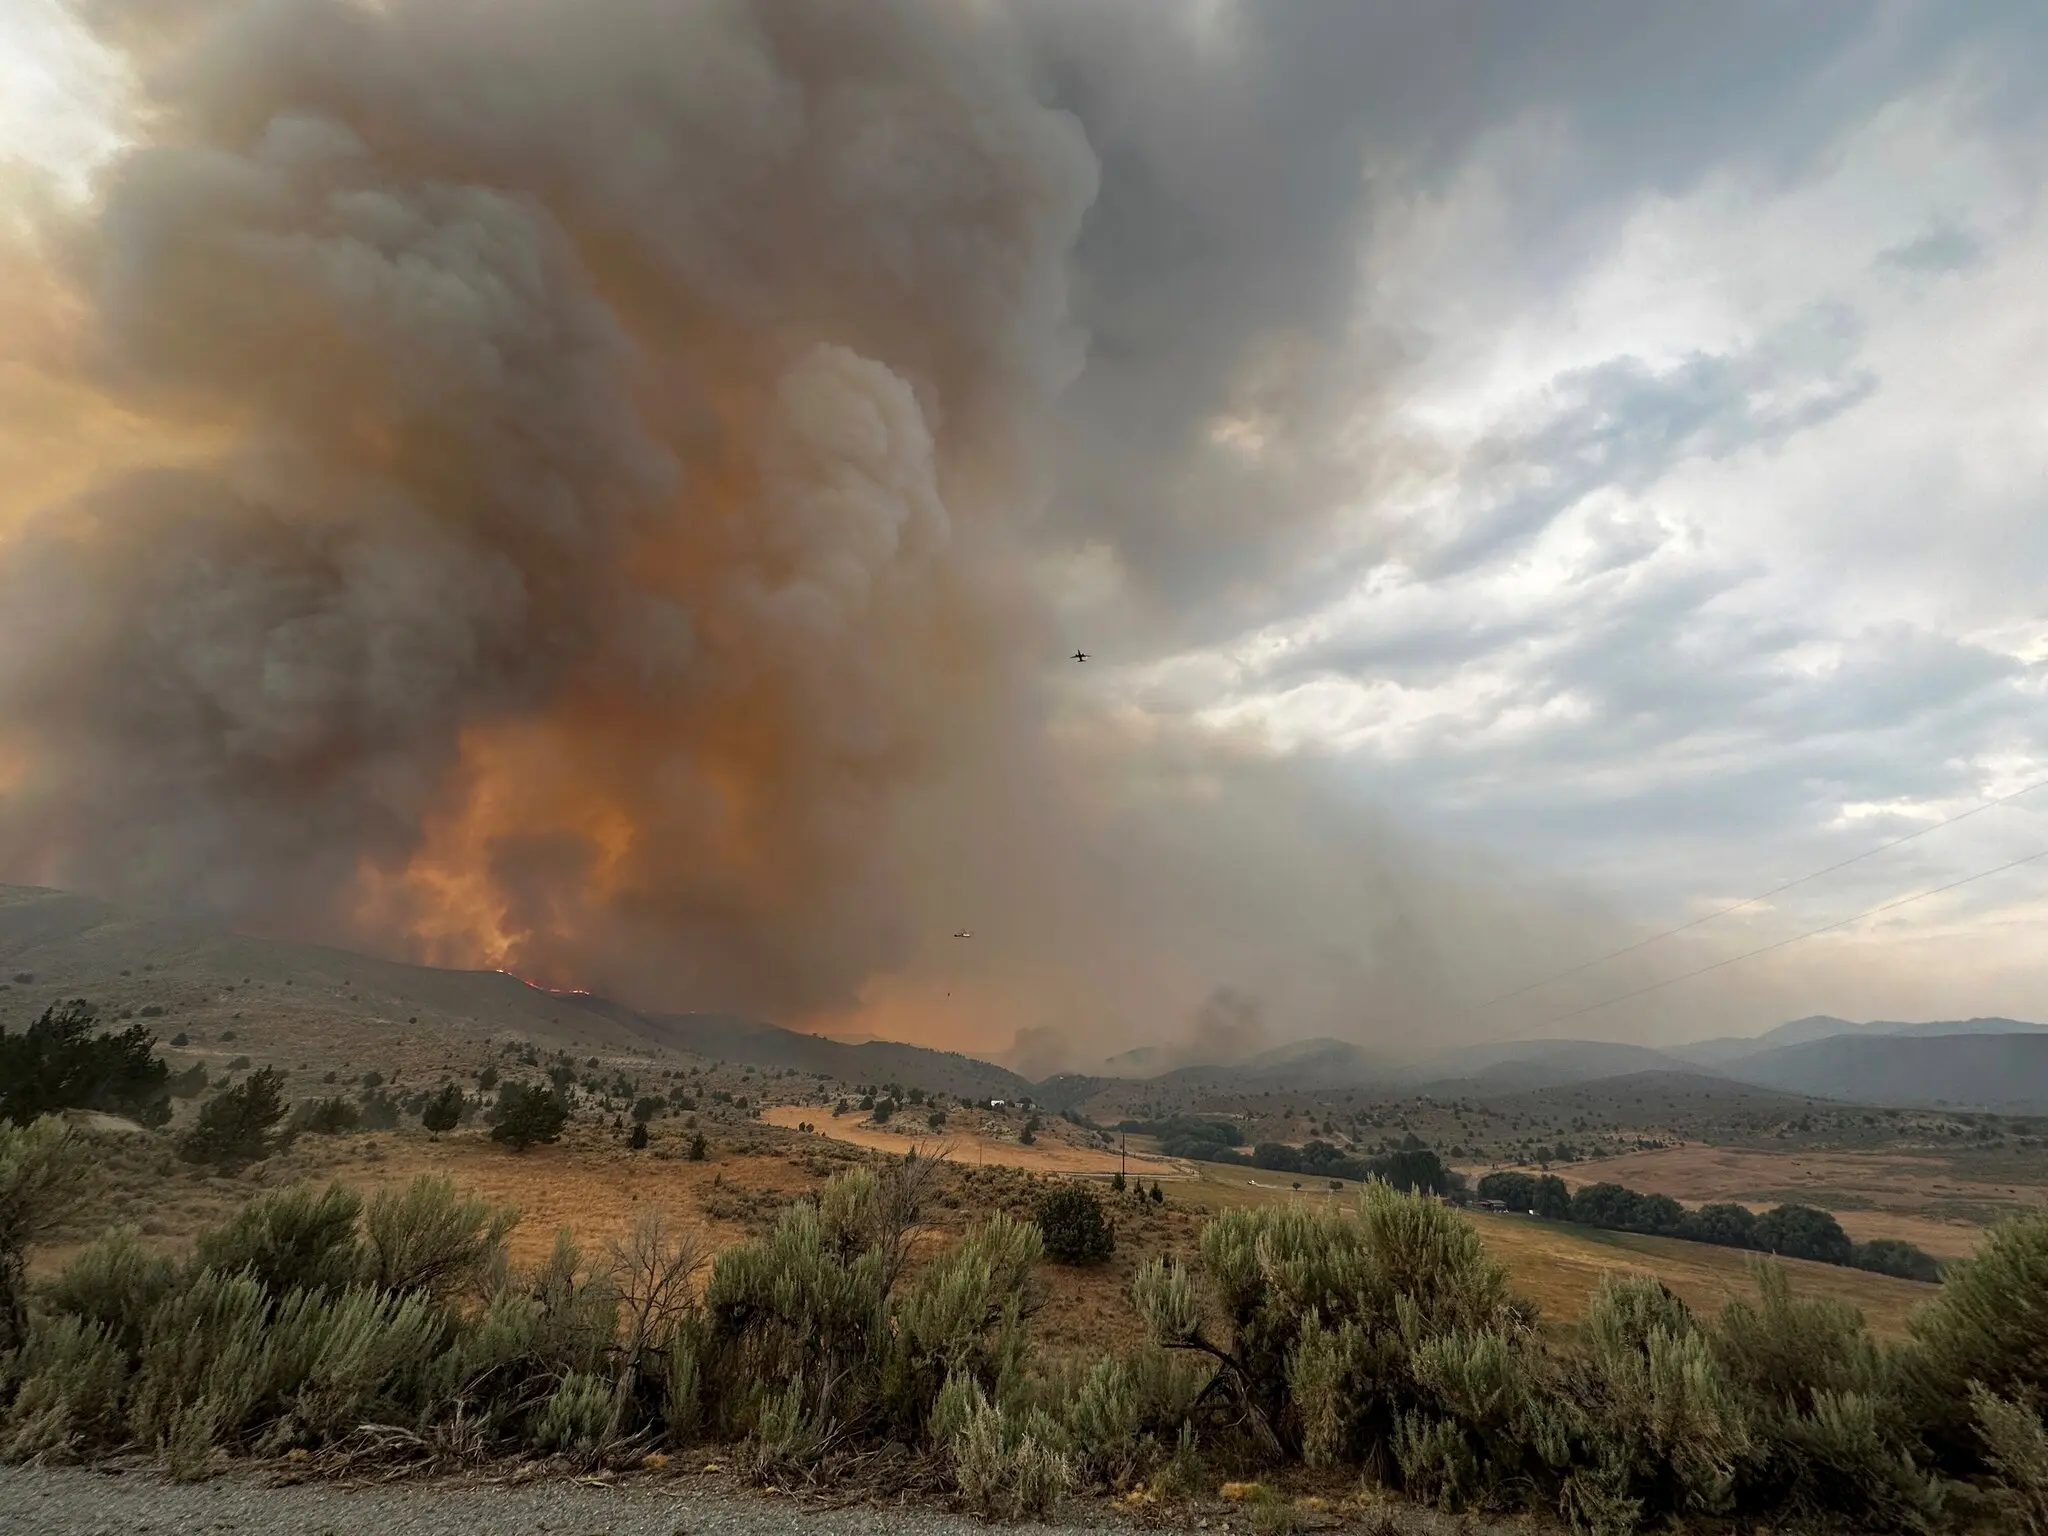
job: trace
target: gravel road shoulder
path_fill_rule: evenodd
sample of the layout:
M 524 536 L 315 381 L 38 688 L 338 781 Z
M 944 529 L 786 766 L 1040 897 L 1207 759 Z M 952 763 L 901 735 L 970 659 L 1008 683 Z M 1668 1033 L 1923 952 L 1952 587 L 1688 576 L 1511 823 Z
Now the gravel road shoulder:
M 832 1509 L 786 1497 L 732 1492 L 686 1480 L 633 1482 L 601 1487 L 559 1479 L 520 1485 L 439 1481 L 363 1486 L 311 1482 L 276 1487 L 242 1474 L 181 1486 L 145 1468 L 0 1467 L 0 1530 L 11 1536 L 183 1536 L 187 1533 L 242 1533 L 246 1536 L 625 1536 L 873 1536 L 988 1536 L 993 1528 L 971 1518 L 928 1509 L 855 1507 Z M 1115 1526 L 1065 1526 L 1061 1536 L 1084 1532 L 1110 1536 Z M 1048 1526 L 1002 1527 L 1017 1536 L 1049 1532 Z

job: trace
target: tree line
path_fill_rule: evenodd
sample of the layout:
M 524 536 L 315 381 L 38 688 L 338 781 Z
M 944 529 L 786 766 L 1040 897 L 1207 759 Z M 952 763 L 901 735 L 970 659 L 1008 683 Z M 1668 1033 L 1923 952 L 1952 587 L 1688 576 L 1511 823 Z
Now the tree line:
M 1738 1203 L 1716 1202 L 1689 1209 L 1668 1195 L 1638 1193 L 1614 1182 L 1589 1183 L 1572 1192 L 1559 1176 L 1499 1170 L 1480 1177 L 1475 1188 L 1477 1196 L 1538 1217 L 1611 1230 L 1670 1237 L 1862 1269 L 1913 1280 L 1934 1281 L 1941 1279 L 1940 1263 L 1913 1244 L 1893 1239 L 1853 1242 L 1830 1212 L 1800 1203 L 1783 1203 L 1759 1214 Z

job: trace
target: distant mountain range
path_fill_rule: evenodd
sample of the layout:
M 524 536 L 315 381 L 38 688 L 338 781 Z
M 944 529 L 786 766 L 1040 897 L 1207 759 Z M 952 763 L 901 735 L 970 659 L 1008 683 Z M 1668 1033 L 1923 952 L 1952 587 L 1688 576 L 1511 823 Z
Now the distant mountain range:
M 0 1025 L 20 1025 L 54 997 L 86 995 L 114 1009 L 151 1002 L 190 1009 L 234 1007 L 220 1000 L 254 979 L 265 1009 L 283 1022 L 352 1019 L 361 1025 L 433 1023 L 463 1034 L 480 1024 L 549 1045 L 661 1046 L 711 1060 L 830 1076 L 845 1083 L 894 1081 L 952 1094 L 1013 1097 L 1030 1092 L 1053 1109 L 1079 1106 L 1110 1085 L 1140 1081 L 1200 1091 L 1360 1088 L 1386 1092 L 1496 1096 L 1650 1074 L 1872 1104 L 2048 1113 L 2048 1025 L 2006 1018 L 1858 1023 L 1821 1014 L 1791 1021 L 1754 1037 L 1719 1037 L 1661 1050 L 1626 1043 L 1579 1040 L 1514 1041 L 1455 1049 L 1410 1064 L 1333 1037 L 1296 1041 L 1233 1062 L 1155 1070 L 1169 1056 L 1143 1046 L 1109 1062 L 1106 1075 L 1064 1074 L 1039 1083 L 973 1056 L 882 1040 L 828 1039 L 725 1013 L 649 1014 L 585 993 L 550 992 L 500 972 L 464 972 L 383 961 L 331 948 L 251 938 L 210 924 L 37 888 L 0 886 Z
M 1785 1023 L 1760 1035 L 1747 1037 L 1718 1037 L 1670 1048 L 1667 1054 L 1702 1065 L 1716 1066 L 1784 1047 L 1800 1046 L 1843 1036 L 1928 1038 L 1973 1035 L 2048 1034 L 2048 1025 L 1998 1017 L 1930 1021 L 1914 1023 L 1882 1020 L 1859 1023 L 1825 1015 L 1813 1015 Z

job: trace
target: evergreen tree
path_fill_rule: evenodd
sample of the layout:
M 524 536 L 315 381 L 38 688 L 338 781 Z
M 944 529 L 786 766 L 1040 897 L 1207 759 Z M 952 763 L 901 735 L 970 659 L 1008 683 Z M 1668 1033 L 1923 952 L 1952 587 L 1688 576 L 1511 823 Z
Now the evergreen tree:
M 500 1089 L 490 1138 L 522 1152 L 535 1144 L 556 1142 L 568 1120 L 568 1106 L 561 1094 L 548 1088 L 519 1082 L 508 1082 Z
M 84 998 L 52 1005 L 22 1033 L 12 1034 L 0 1027 L 0 1119 L 23 1125 L 43 1115 L 71 1109 L 94 1109 L 125 1115 L 151 1126 L 163 1125 L 170 1117 L 167 1064 L 153 1054 L 157 1038 L 140 1023 L 118 1032 L 96 1033 L 97 1010 Z
M 464 1104 L 464 1095 L 458 1086 L 452 1082 L 443 1085 L 428 1101 L 421 1112 L 422 1125 L 435 1137 L 454 1128 L 460 1121 Z
M 282 1095 L 284 1077 L 277 1069 L 266 1067 L 255 1072 L 241 1084 L 223 1090 L 202 1106 L 195 1126 L 180 1140 L 180 1154 L 188 1161 L 232 1169 L 268 1157 L 279 1143 L 274 1131 L 288 1110 Z

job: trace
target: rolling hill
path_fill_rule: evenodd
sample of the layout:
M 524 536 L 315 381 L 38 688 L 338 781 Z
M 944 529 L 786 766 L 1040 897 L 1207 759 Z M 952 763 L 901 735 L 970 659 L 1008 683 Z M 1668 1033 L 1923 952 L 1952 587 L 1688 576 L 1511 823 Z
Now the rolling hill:
M 1723 1065 L 1719 1071 L 1740 1081 L 1772 1089 L 1858 1103 L 1907 1107 L 1942 1107 L 2034 1113 L 2048 1112 L 2048 1032 L 2006 1032 L 1995 1033 L 1838 1035 L 1750 1055 Z
M 250 936 L 202 920 L 33 887 L 0 886 L 0 1026 L 22 1028 L 54 1000 L 84 996 L 112 1020 L 133 1013 L 152 1020 L 164 1036 L 187 1032 L 232 1040 L 235 1051 L 323 1065 L 372 1065 L 399 1047 L 434 1058 L 484 1039 L 517 1038 L 549 1050 L 661 1051 L 773 1070 L 826 1073 L 845 1083 L 894 1081 L 952 1094 L 1010 1096 L 1030 1090 L 1029 1081 L 998 1066 L 955 1053 L 884 1041 L 851 1044 L 720 1013 L 650 1014 L 591 994 L 545 990 L 504 972 L 451 970 L 379 959 L 339 949 Z

